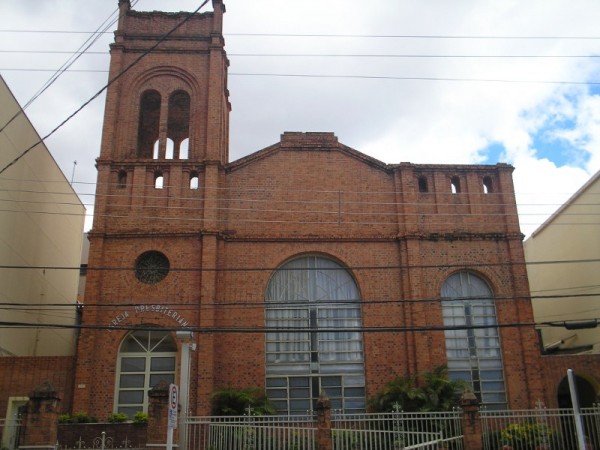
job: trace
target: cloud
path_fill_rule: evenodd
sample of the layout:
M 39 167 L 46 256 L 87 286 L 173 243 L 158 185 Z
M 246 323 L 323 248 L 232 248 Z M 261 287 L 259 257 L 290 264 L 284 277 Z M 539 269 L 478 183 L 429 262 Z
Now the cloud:
M 576 58 L 596 53 L 597 39 L 555 39 L 561 36 L 596 36 L 600 4 L 594 0 L 581 0 L 576 6 L 565 0 L 507 0 L 502 2 L 374 0 L 368 4 L 354 0 L 253 0 L 226 0 L 225 30 L 227 50 L 230 54 L 231 156 L 234 160 L 276 142 L 283 131 L 333 131 L 343 143 L 388 163 L 494 163 L 500 159 L 515 166 L 515 185 L 524 211 L 529 195 L 544 205 L 546 215 L 556 208 L 555 203 L 576 191 L 600 166 L 600 105 L 599 94 L 584 84 L 549 83 L 553 81 L 597 81 L 600 70 L 597 58 Z M 12 28 L 91 31 L 118 9 L 116 0 L 89 0 L 84 8 L 75 0 L 0 2 L 0 15 Z M 97 100 L 50 139 L 48 146 L 69 179 L 74 159 L 78 161 L 76 181 L 95 182 L 94 160 L 99 154 L 103 98 Z M 107 73 L 70 72 L 66 74 L 27 112 L 41 135 L 49 131 L 105 84 Z M 20 34 L 4 36 L 7 49 L 73 51 L 89 36 L 77 34 Z M 25 103 L 51 73 L 6 71 L 2 74 L 20 102 Z M 3 67 L 58 68 L 68 54 L 4 54 Z M 200 5 L 196 0 L 140 0 L 134 7 L 142 10 L 193 11 Z M 107 53 L 81 57 L 76 69 L 108 69 Z M 107 52 L 112 37 L 109 33 L 92 50 Z M 544 216 L 523 215 L 523 221 L 539 224 Z M 248 74 L 305 75 L 296 77 L 257 76 Z M 276 54 L 281 56 L 239 56 L 243 53 Z M 324 78 L 317 75 L 355 77 L 351 78 Z M 81 184 L 80 192 L 89 191 L 87 184 Z M 294 34 L 306 36 L 275 36 L 271 34 Z M 400 79 L 377 79 L 369 77 L 395 77 Z

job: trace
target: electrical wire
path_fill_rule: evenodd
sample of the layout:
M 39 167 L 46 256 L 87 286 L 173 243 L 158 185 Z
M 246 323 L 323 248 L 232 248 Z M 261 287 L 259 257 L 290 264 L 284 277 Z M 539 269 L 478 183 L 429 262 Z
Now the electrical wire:
M 403 34 L 394 35 L 376 34 L 320 34 L 260 33 L 224 33 L 225 36 L 254 37 L 275 37 L 273 38 L 288 37 L 351 38 L 383 38 L 406 39 L 458 39 L 475 40 L 479 39 L 486 40 L 600 40 L 600 36 L 591 36 L 545 35 L 547 36 L 525 35 L 463 35 Z M 67 30 L 34 30 L 12 29 L 0 29 L 0 33 L 30 33 L 37 34 L 41 33 L 54 34 L 89 34 L 89 31 Z M 106 31 L 104 33 L 108 34 L 110 32 Z
M 513 58 L 520 59 L 570 59 L 589 58 L 591 59 L 600 58 L 599 54 L 500 54 L 351 54 L 329 53 L 233 53 L 227 52 L 228 57 L 253 57 L 264 58 L 269 57 L 286 58 L 290 57 L 307 58 L 374 58 L 429 59 L 427 58 L 436 59 L 464 59 L 469 58 L 480 59 L 509 59 Z M 80 53 L 88 55 L 99 55 L 108 56 L 111 54 L 107 51 L 93 51 L 77 52 L 54 50 L 0 50 L 0 53 L 17 54 L 65 54 Z
M 336 268 L 319 268 L 320 271 L 331 271 L 333 272 L 341 270 L 361 271 L 372 270 L 395 270 L 399 271 L 448 268 L 464 268 L 534 266 L 538 266 L 560 264 L 581 264 L 600 263 L 600 258 L 594 259 L 548 260 L 544 261 L 502 262 L 486 263 L 479 260 L 473 261 L 462 261 L 458 263 L 448 264 L 429 264 L 373 265 L 364 265 L 344 266 L 344 269 Z M 289 269 L 278 267 L 257 266 L 253 267 L 241 267 L 217 268 L 193 267 L 170 267 L 168 271 L 181 273 L 190 272 L 222 273 L 231 272 L 272 272 L 280 270 L 286 271 L 301 270 L 310 270 L 308 269 Z M 80 270 L 82 266 L 44 266 L 0 264 L 0 269 L 54 270 Z M 98 266 L 96 267 L 87 265 L 87 272 L 96 271 L 133 271 L 134 267 L 112 266 Z M 572 297 L 572 295 L 564 294 L 564 297 Z M 588 294 L 580 294 L 585 297 Z
M 517 84 L 567 85 L 578 85 L 593 86 L 600 85 L 600 81 L 562 80 L 535 80 L 513 79 L 473 78 L 451 77 L 400 76 L 371 75 L 317 74 L 258 73 L 230 72 L 228 76 L 257 77 L 292 78 L 319 79 L 353 79 L 376 80 L 405 81 L 445 82 L 486 83 Z M 38 72 L 46 72 L 55 71 L 55 69 L 30 69 L 8 68 L 0 68 L 0 70 L 5 71 Z M 96 70 L 86 69 L 84 70 L 66 70 L 70 72 L 101 73 L 108 73 L 108 70 Z
M 71 52 L 71 56 L 54 73 L 30 99 L 0 128 L 0 132 L 1 132 L 18 117 L 38 98 L 49 88 L 50 88 L 63 73 L 69 70 L 72 65 L 95 44 L 102 34 L 114 25 L 118 19 L 110 19 L 119 11 L 118 9 L 109 15 L 109 16 L 91 35 L 75 52 Z M 134 4 L 138 2 L 140 0 L 135 0 Z
M 133 67 L 139 63 L 143 58 L 152 52 L 163 42 L 178 29 L 195 15 L 202 8 L 207 4 L 209 0 L 204 0 L 196 10 L 189 14 L 168 32 L 164 35 L 153 45 L 136 58 L 136 59 L 110 80 L 98 91 L 51 131 L 42 138 L 25 150 L 18 156 L 6 165 L 0 170 L 0 175 L 17 162 L 30 151 L 51 136 L 80 112 L 110 86 L 124 75 Z
M 0 321 L 0 328 L 34 328 L 41 329 L 45 328 L 60 329 L 119 331 L 190 331 L 200 334 L 233 333 L 253 334 L 276 333 L 284 332 L 289 333 L 311 332 L 320 333 L 334 332 L 391 333 L 445 331 L 516 328 L 531 327 L 541 328 L 546 327 L 562 327 L 581 324 L 580 319 L 571 321 L 549 322 L 512 322 L 491 324 L 471 325 L 408 326 L 348 327 L 269 327 L 265 326 L 253 327 L 191 326 L 162 326 L 132 325 L 128 326 L 120 325 L 99 325 L 91 324 L 83 325 L 75 324 L 39 323 Z M 586 322 L 599 322 L 600 318 L 587 319 Z

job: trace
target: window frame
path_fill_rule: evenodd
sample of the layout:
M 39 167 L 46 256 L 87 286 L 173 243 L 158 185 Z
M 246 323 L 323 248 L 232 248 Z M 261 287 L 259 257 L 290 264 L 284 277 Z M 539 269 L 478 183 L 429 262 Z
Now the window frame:
M 157 330 L 135 330 L 126 334 L 121 342 L 117 355 L 113 412 L 125 412 L 131 420 L 135 412 L 142 412 L 147 413 L 149 403 L 148 392 L 154 387 L 151 382 L 155 375 L 168 375 L 173 378 L 167 381 L 176 382 L 178 370 L 178 350 L 176 342 L 170 332 Z M 134 338 L 143 350 L 144 344 L 133 335 L 146 333 L 146 340 L 145 351 L 129 351 L 124 349 L 130 337 Z M 144 370 L 123 370 L 124 358 L 144 359 Z M 152 363 L 157 359 L 173 359 L 172 370 L 152 370 Z M 122 387 L 122 376 L 139 376 L 144 376 L 142 385 Z M 142 391 L 142 402 L 121 402 L 121 394 Z M 170 347 L 171 351 L 153 351 L 158 347 L 165 344 Z M 152 333 L 158 334 L 158 340 L 153 339 Z M 135 409 L 141 406 L 141 410 Z
M 362 328 L 361 298 L 357 283 L 349 270 L 334 260 L 321 255 L 309 254 L 290 259 L 273 272 L 265 290 L 265 327 L 292 327 L 296 331 L 283 331 L 267 332 L 265 336 L 265 384 L 267 395 L 282 415 L 304 414 L 313 409 L 321 391 L 325 389 L 334 409 L 339 409 L 349 412 L 365 412 L 366 402 L 364 343 Z M 339 380 L 339 386 L 325 385 L 334 378 Z M 357 331 L 335 331 L 336 327 L 348 330 L 356 326 Z M 292 385 L 301 381 L 305 382 L 303 387 Z M 300 398 L 301 390 L 309 395 Z M 302 400 L 304 407 L 299 407 Z

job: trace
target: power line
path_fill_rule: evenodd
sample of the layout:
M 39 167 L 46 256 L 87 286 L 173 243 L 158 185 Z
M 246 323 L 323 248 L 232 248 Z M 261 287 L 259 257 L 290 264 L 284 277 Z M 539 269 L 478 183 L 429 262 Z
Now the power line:
M 91 35 L 75 52 L 71 52 L 71 56 L 61 66 L 23 106 L 0 128 L 0 132 L 1 132 L 20 115 L 24 113 L 25 110 L 51 86 L 55 83 L 57 79 L 75 63 L 91 46 L 95 44 L 104 31 L 105 31 L 114 25 L 118 18 L 111 21 L 111 18 L 119 11 L 118 9 L 111 14 Z M 135 0 L 134 4 L 138 2 Z
M 461 261 L 460 263 L 448 264 L 417 264 L 395 265 L 383 265 L 379 266 L 369 265 L 364 265 L 346 266 L 342 269 L 338 268 L 321 268 L 312 270 L 332 271 L 347 270 L 357 271 L 362 270 L 400 270 L 454 268 L 489 267 L 503 267 L 544 265 L 561 264 L 577 264 L 600 263 L 600 258 L 598 259 L 548 260 L 544 261 L 502 262 L 486 263 L 479 260 L 475 261 Z M 240 267 L 218 268 L 190 267 L 169 267 L 171 272 L 248 272 L 276 271 L 311 270 L 307 268 L 303 269 L 259 266 L 254 267 Z M 80 270 L 82 266 L 45 266 L 19 265 L 1 264 L 0 269 L 57 270 Z M 103 266 L 87 266 L 87 271 L 133 271 L 135 267 Z M 572 297 L 572 295 L 565 294 L 564 297 Z M 583 297 L 588 294 L 582 294 Z
M 111 85 L 119 79 L 147 55 L 153 51 L 172 34 L 195 15 L 202 8 L 207 4 L 209 0 L 204 0 L 196 10 L 189 14 L 168 32 L 161 37 L 155 44 L 145 51 L 113 78 L 89 99 L 51 131 L 37 142 L 25 150 L 18 156 L 0 170 L 0 175 L 17 162 L 31 150 L 43 142 L 57 131 L 95 99 Z
M 128 299 L 112 299 L 107 303 L 24 303 L 8 302 L 0 303 L 0 309 L 14 311 L 54 311 L 67 309 L 98 310 L 108 309 L 112 310 L 127 309 L 143 306 L 150 306 L 159 305 L 184 311 L 220 310 L 225 309 L 264 309 L 285 307 L 291 309 L 304 308 L 313 303 L 322 306 L 336 306 L 345 307 L 363 305 L 388 305 L 397 306 L 407 304 L 418 304 L 425 303 L 448 304 L 465 301 L 495 301 L 544 300 L 581 299 L 600 297 L 600 292 L 596 293 L 567 295 L 546 295 L 542 296 L 518 295 L 483 297 L 446 297 L 411 299 L 357 299 L 323 300 L 312 302 L 301 300 L 234 300 L 220 299 L 214 301 L 198 303 L 194 300 L 191 302 L 173 301 L 169 299 L 154 299 L 149 303 L 134 302 Z
M 241 333 L 245 334 L 256 333 L 280 333 L 313 332 L 317 333 L 338 332 L 385 333 L 448 331 L 483 329 L 521 328 L 526 327 L 562 327 L 577 326 L 585 323 L 579 320 L 572 321 L 548 322 L 514 322 L 479 325 L 451 325 L 429 326 L 390 326 L 368 327 L 363 326 L 357 327 L 325 327 L 321 328 L 309 327 L 218 327 L 182 326 L 176 327 L 166 326 L 162 327 L 138 325 L 125 326 L 119 325 L 89 325 L 37 323 L 0 321 L 0 328 L 41 328 L 113 331 L 111 330 L 128 331 L 136 330 L 151 331 L 191 331 L 201 334 L 230 333 Z M 600 318 L 586 319 L 587 328 L 592 328 L 593 323 L 597 324 Z
M 457 35 L 409 34 L 336 34 L 330 33 L 326 34 L 290 33 L 224 33 L 225 36 L 258 37 L 318 37 L 347 38 L 385 38 L 408 39 L 463 39 L 474 40 L 478 39 L 491 40 L 596 40 L 600 40 L 600 36 L 552 35 L 541 36 L 537 35 Z M 89 34 L 89 31 L 71 30 L 52 30 L 0 29 L 0 33 L 62 34 Z M 110 34 L 110 31 L 104 31 L 105 34 Z
M 600 85 L 600 81 L 562 80 L 535 80 L 513 79 L 474 78 L 452 77 L 401 76 L 371 75 L 347 75 L 339 74 L 335 75 L 325 74 L 297 74 L 275 73 L 248 73 L 239 72 L 235 73 L 229 73 L 229 76 L 256 77 L 293 78 L 320 79 L 349 79 L 372 80 L 411 81 L 436 82 L 454 82 L 477 83 L 525 84 L 571 85 L 584 85 L 591 86 Z M 31 69 L 9 68 L 0 68 L 0 70 L 5 71 L 36 72 L 46 72 L 55 71 L 55 69 Z M 66 72 L 107 73 L 109 70 L 98 70 L 88 69 L 76 70 L 70 69 Z M 106 87 L 99 92 L 101 93 Z M 45 139 L 51 135 L 47 135 Z
M 600 58 L 599 54 L 574 54 L 570 55 L 564 54 L 350 54 L 328 53 L 233 53 L 227 52 L 228 57 L 269 57 L 286 58 L 290 57 L 307 58 L 319 58 L 323 57 L 330 58 L 378 58 L 423 59 L 430 58 L 435 59 L 439 58 L 444 59 L 462 59 L 466 58 L 485 59 L 491 59 L 495 58 L 502 59 L 520 58 L 527 59 L 559 59 Z M 69 51 L 49 50 L 0 50 L 0 53 L 17 54 L 75 54 L 98 55 L 108 56 L 111 54 L 107 51 L 77 51 L 73 52 Z

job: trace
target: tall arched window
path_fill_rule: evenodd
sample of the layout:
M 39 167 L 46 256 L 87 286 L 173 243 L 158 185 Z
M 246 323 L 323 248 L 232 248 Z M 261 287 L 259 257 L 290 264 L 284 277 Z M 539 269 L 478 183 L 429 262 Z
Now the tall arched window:
M 461 192 L 461 188 L 460 179 L 458 176 L 453 176 L 451 179 L 451 191 L 453 194 L 457 194 Z
M 151 90 L 143 93 L 140 102 L 140 109 L 138 127 L 138 145 L 137 147 L 138 157 L 145 158 L 153 158 L 155 150 L 155 144 L 158 140 L 159 136 L 159 125 L 160 119 L 161 97 L 157 91 Z M 158 147 L 155 151 L 158 152 Z
M 169 99 L 167 134 L 167 138 L 172 140 L 174 144 L 174 156 L 171 158 L 181 159 L 181 143 L 189 137 L 190 113 L 190 96 L 184 91 L 178 90 L 173 93 Z
M 445 330 L 446 350 L 450 378 L 463 380 L 471 384 L 476 395 L 488 408 L 499 409 L 506 409 L 506 395 L 499 333 L 496 327 L 497 321 L 495 305 L 491 289 L 483 279 L 469 271 L 461 271 L 450 276 L 445 282 L 442 288 L 442 308 L 445 327 L 464 327 L 464 329 Z
M 132 419 L 136 412 L 148 412 L 148 391 L 162 380 L 168 383 L 174 383 L 175 378 L 177 347 L 170 333 L 166 331 L 144 331 L 140 330 L 132 332 L 126 336 L 121 345 L 118 357 L 115 403 L 115 411 L 126 414 Z
M 332 408 L 352 412 L 365 412 L 365 384 L 360 301 L 358 289 L 350 273 L 336 262 L 319 256 L 311 255 L 294 259 L 281 266 L 272 276 L 266 292 L 266 327 L 270 329 L 277 328 L 290 329 L 290 331 L 271 331 L 266 334 L 266 388 L 269 399 L 274 402 L 280 414 L 303 414 L 314 408 L 320 392 L 324 390 L 331 400 Z

